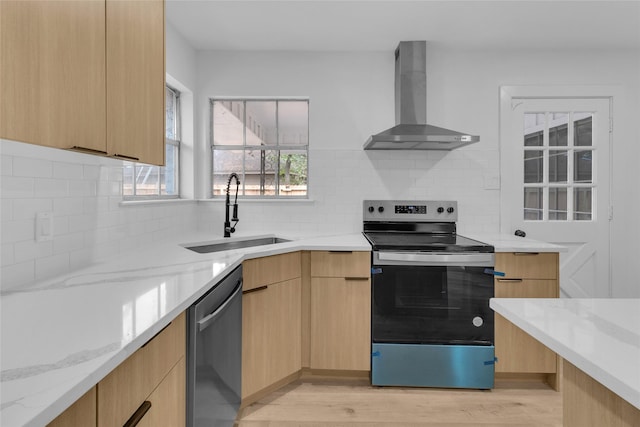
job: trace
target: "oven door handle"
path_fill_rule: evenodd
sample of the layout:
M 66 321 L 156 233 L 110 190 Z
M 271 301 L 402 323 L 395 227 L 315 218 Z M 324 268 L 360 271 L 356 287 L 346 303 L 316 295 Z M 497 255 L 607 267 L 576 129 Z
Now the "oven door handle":
M 426 253 L 374 251 L 373 261 L 373 265 L 413 265 L 436 266 L 469 266 L 490 267 L 494 265 L 495 261 L 494 253 Z

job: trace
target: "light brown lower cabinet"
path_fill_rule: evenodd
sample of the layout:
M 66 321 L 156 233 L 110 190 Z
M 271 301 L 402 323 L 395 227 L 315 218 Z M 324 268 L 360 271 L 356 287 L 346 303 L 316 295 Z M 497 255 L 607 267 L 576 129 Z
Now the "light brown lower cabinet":
M 296 278 L 280 282 L 256 287 L 243 293 L 242 376 L 242 401 L 301 370 L 301 278 Z
M 49 427 L 122 427 L 133 417 L 140 416 L 140 420 L 137 426 L 167 426 L 178 427 L 186 425 L 186 367 L 185 362 L 186 340 L 186 313 L 182 313 L 162 331 L 118 366 L 93 388 L 51 423 Z
M 312 277 L 311 282 L 311 300 L 310 367 L 314 369 L 370 371 L 371 341 L 371 321 L 370 278 L 357 278 L 351 279 L 335 277 Z

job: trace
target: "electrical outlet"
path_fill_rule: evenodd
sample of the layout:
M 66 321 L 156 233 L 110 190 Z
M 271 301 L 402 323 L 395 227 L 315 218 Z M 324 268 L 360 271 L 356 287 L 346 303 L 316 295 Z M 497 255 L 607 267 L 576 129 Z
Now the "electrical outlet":
M 53 239 L 53 212 L 39 212 L 36 214 L 35 227 L 35 238 L 36 242 L 49 241 Z

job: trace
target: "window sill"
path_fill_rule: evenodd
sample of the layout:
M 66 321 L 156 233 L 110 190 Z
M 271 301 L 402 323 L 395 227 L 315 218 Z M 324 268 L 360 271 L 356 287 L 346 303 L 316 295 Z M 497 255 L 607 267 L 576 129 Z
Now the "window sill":
M 178 198 L 176 199 L 155 199 L 133 200 L 122 200 L 119 204 L 120 207 L 126 207 L 148 205 L 158 205 L 179 204 L 183 204 L 194 203 L 198 200 L 190 199 L 184 199 Z

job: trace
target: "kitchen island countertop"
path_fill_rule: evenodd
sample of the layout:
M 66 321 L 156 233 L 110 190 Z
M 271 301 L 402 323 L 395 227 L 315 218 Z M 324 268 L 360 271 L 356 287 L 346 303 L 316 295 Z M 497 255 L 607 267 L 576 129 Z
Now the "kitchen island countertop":
M 490 302 L 490 307 L 582 371 L 640 410 L 640 299 L 511 299 L 493 298 Z

